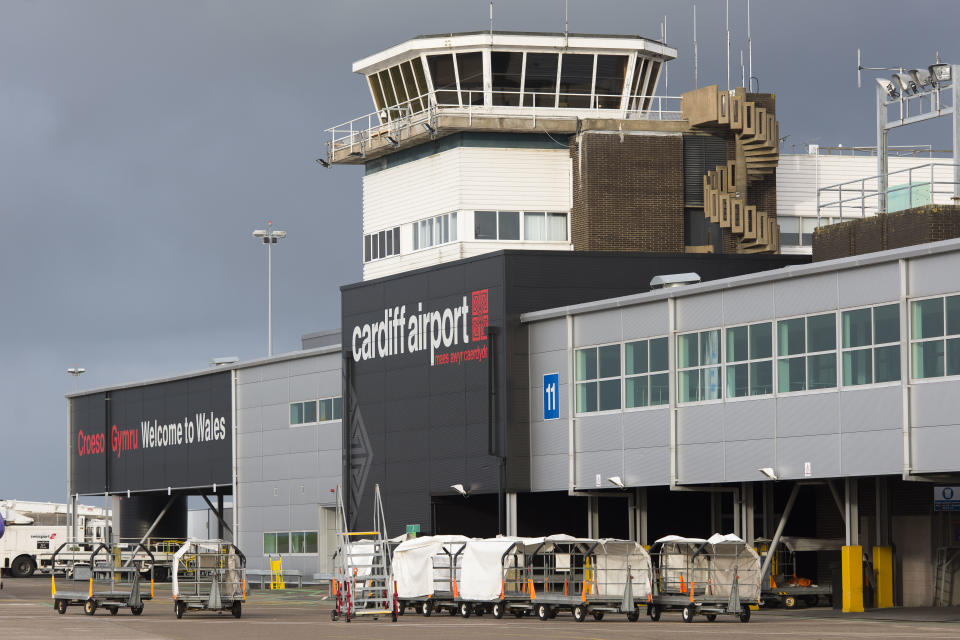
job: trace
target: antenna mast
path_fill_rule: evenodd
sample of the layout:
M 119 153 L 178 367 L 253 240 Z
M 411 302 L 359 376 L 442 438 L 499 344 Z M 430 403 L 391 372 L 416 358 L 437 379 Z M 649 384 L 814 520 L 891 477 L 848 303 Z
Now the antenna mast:
M 730 41 L 729 18 L 729 0 L 726 0 L 726 63 L 727 85 L 727 90 L 730 91 Z
M 493 15 L 494 5 L 493 0 L 490 0 L 489 7 L 489 28 L 491 39 L 493 35 Z
M 569 0 L 565 0 L 564 5 L 564 46 L 567 47 L 568 45 L 568 14 Z
M 747 25 L 748 47 L 748 77 L 751 81 L 749 91 L 752 91 L 753 78 L 752 69 L 752 44 L 751 33 L 750 10 L 750 0 L 747 0 Z
M 698 73 L 698 47 L 697 43 L 696 20 L 696 6 L 694 3 L 693 8 L 693 36 L 694 58 L 694 71 L 695 89 L 699 88 Z
M 664 95 L 669 97 L 669 67 L 668 65 L 669 61 L 664 61 L 664 74 L 665 80 Z M 666 44 L 667 22 L 667 16 L 665 15 L 663 19 L 662 28 L 662 36 L 661 41 Z

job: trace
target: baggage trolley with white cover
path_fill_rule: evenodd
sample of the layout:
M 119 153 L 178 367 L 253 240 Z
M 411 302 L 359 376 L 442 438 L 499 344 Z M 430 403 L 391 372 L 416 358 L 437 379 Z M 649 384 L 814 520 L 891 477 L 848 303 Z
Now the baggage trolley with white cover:
M 470 539 L 459 535 L 442 535 L 415 538 L 402 542 L 394 549 L 392 566 L 397 587 L 398 612 L 401 616 L 408 606 L 428 617 L 435 611 L 447 610 L 453 615 L 460 609 L 456 600 L 461 579 L 461 562 L 462 554 Z
M 575 621 L 582 622 L 590 614 L 597 620 L 602 619 L 604 613 L 623 613 L 629 621 L 637 621 L 640 616 L 639 606 L 646 606 L 652 598 L 652 567 L 649 553 L 636 541 L 613 539 L 603 539 L 594 552 L 593 570 L 586 576 L 593 579 L 581 593 L 581 603 L 574 606 L 572 611 Z
M 246 559 L 243 553 L 232 543 L 221 540 L 203 540 L 191 538 L 174 554 L 174 566 L 172 591 L 175 615 L 179 620 L 187 610 L 230 611 L 236 619 L 242 616 L 242 604 L 245 600 L 246 588 Z
M 721 614 L 737 616 L 741 622 L 749 622 L 750 616 L 749 604 L 758 604 L 760 596 L 760 559 L 756 552 L 736 535 L 715 534 L 709 539 L 667 536 L 656 541 L 650 553 L 654 569 L 653 593 L 647 612 L 653 621 L 659 620 L 663 611 L 680 610 L 684 622 L 692 622 L 696 615 L 703 614 L 711 623 Z
M 544 538 L 528 538 L 498 537 L 489 539 L 469 540 L 462 554 L 460 580 L 458 584 L 459 601 L 469 616 L 470 606 L 488 608 L 495 618 L 500 619 L 508 612 L 519 618 L 532 613 L 533 607 L 530 597 L 527 560 L 531 552 L 543 543 Z
M 67 588 L 62 581 L 61 586 L 57 587 L 55 574 L 51 573 L 51 593 L 57 613 L 64 614 L 69 606 L 82 606 L 86 615 L 94 615 L 98 607 L 103 607 L 113 615 L 117 615 L 121 607 L 128 607 L 133 615 L 138 616 L 142 614 L 144 607 L 143 601 L 153 599 L 153 554 L 141 544 L 123 544 L 111 546 L 100 542 L 89 555 L 89 565 L 75 564 L 71 576 L 66 578 Z M 135 552 L 142 549 L 149 561 L 150 593 L 140 593 L 141 570 L 137 565 L 120 566 L 123 552 Z M 68 542 L 59 546 L 50 559 L 54 567 L 57 556 L 65 547 L 76 545 Z

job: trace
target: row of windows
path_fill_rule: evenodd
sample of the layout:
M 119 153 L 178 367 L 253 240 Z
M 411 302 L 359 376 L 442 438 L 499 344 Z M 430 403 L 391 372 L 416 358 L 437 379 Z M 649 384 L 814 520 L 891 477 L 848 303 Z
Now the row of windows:
M 456 241 L 457 237 L 457 212 L 452 212 L 417 221 L 412 224 L 413 249 L 416 250 Z
M 813 234 L 818 224 L 818 219 L 814 217 L 803 217 L 778 215 L 777 219 L 780 229 L 780 241 L 782 246 L 812 246 L 812 240 Z M 852 217 L 844 217 L 842 221 L 839 217 L 828 217 L 824 216 L 819 219 L 822 227 L 853 219 Z
M 577 350 L 575 359 L 576 395 L 576 413 L 616 410 L 621 408 L 621 383 L 625 408 L 635 408 L 665 404 L 669 402 L 668 346 L 667 337 L 630 342 L 622 345 L 610 345 Z M 623 368 L 621 368 L 621 346 L 623 350 Z
M 366 262 L 400 254 L 400 227 L 395 227 L 392 229 L 384 230 L 374 233 L 368 234 L 364 236 L 364 262 Z
M 523 225 L 520 224 L 521 211 L 476 211 L 474 215 L 474 238 L 478 240 L 512 240 L 535 241 L 567 241 L 567 214 L 547 212 L 522 212 Z
M 263 534 L 263 555 L 280 554 L 318 554 L 318 531 L 302 531 L 300 532 L 272 532 Z
M 290 403 L 290 425 L 292 426 L 340 420 L 342 416 L 342 397 L 333 397 L 324 399 Z

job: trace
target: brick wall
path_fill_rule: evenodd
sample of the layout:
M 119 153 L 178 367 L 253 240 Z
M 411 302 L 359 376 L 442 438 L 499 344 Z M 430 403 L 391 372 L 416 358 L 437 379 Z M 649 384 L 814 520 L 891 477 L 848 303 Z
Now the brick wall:
M 839 258 L 960 237 L 960 206 L 948 205 L 930 205 L 890 214 L 885 214 L 823 227 L 815 232 L 813 238 L 813 260 L 819 261 Z

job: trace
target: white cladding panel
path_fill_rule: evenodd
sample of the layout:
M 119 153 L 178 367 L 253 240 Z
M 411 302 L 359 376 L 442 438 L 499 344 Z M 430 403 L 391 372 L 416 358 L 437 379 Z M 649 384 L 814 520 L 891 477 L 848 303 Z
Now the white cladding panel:
M 364 234 L 459 209 L 459 149 L 453 149 L 444 152 L 363 176 L 363 230 Z

